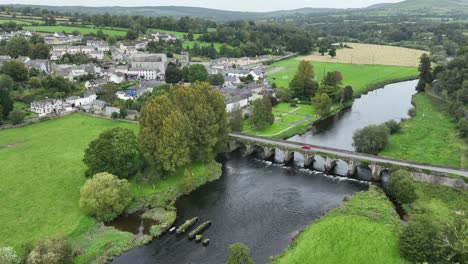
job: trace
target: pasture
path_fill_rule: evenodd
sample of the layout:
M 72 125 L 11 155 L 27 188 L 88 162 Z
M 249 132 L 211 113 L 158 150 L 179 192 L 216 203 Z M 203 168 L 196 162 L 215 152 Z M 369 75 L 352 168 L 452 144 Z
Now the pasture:
M 100 30 L 102 30 L 105 34 L 115 36 L 125 36 L 127 32 L 126 30 L 118 29 L 114 29 L 104 28 L 104 29 L 89 27 L 84 27 L 64 26 L 25 26 L 22 28 L 29 30 L 34 30 L 38 32 L 48 33 L 63 32 L 70 34 L 76 30 L 80 32 L 80 34 L 85 34 L 96 33 Z
M 311 63 L 314 67 L 317 81 L 320 81 L 326 72 L 337 71 L 341 71 L 343 78 L 343 85 L 351 85 L 353 88 L 355 93 L 363 93 L 369 86 L 392 81 L 397 81 L 403 79 L 416 78 L 418 74 L 417 67 L 411 67 L 378 65 L 352 64 L 347 64 L 324 62 L 318 62 L 312 61 Z M 289 88 L 289 83 L 294 77 L 299 62 L 306 57 L 297 57 L 291 59 L 285 60 L 272 64 L 270 69 L 266 71 L 267 79 L 272 83 L 276 83 L 277 87 Z M 271 70 L 271 74 L 267 73 Z
M 428 52 L 426 51 L 414 49 L 382 45 L 364 44 L 356 43 L 344 43 L 352 48 L 343 48 L 337 50 L 337 56 L 333 58 L 327 55 L 322 56 L 321 54 L 317 53 L 302 57 L 301 59 L 320 62 L 339 63 L 374 65 L 385 65 L 398 66 L 417 67 L 419 64 L 419 59 L 421 55 Z
M 0 131 L 0 179 L 2 183 L 0 187 L 0 222 L 4 228 L 0 228 L 0 246 L 12 246 L 19 250 L 22 244 L 31 241 L 47 236 L 59 234 L 69 234 L 83 221 L 93 224 L 93 220 L 83 214 L 79 209 L 78 202 L 80 188 L 85 181 L 85 166 L 82 161 L 85 147 L 104 130 L 118 126 L 137 130 L 137 125 L 129 123 L 113 121 L 74 114 L 65 117 L 19 128 L 4 130 Z

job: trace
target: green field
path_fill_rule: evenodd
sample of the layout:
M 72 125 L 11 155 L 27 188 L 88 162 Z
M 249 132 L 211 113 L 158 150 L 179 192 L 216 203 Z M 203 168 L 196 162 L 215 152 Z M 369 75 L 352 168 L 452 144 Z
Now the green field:
M 77 30 L 82 34 L 96 33 L 100 30 L 99 28 L 85 27 L 62 26 L 61 26 L 25 26 L 22 28 L 29 30 L 34 30 L 40 32 L 49 33 L 60 32 L 64 32 L 70 34 L 74 31 Z M 115 36 L 125 36 L 127 31 L 126 30 L 116 29 L 101 29 L 104 33 L 105 34 Z
M 210 46 L 212 43 L 200 41 L 188 41 L 184 41 L 183 46 L 184 49 L 191 48 L 189 49 L 193 48 L 194 43 L 197 42 L 198 42 L 199 46 L 199 47 Z M 223 44 L 223 43 L 216 42 L 212 44 L 214 44 L 214 48 L 218 51 L 220 51 L 220 49 Z
M 467 160 L 462 158 L 463 152 L 462 148 L 466 148 L 466 143 L 461 140 L 458 136 L 455 124 L 450 119 L 441 109 L 441 102 L 436 99 L 431 98 L 425 94 L 417 94 L 415 99 L 417 114 L 415 118 L 403 123 L 401 132 L 390 137 L 389 144 L 379 155 L 383 156 L 428 163 L 438 165 L 467 168 L 468 164 L 461 160 Z
M 178 39 L 184 39 L 184 35 L 185 36 L 189 33 L 185 32 L 182 32 L 169 30 L 157 29 L 152 28 L 148 30 L 151 32 L 157 32 L 169 34 L 175 35 Z M 193 34 L 194 39 L 197 40 L 201 34 Z
M 22 19 L 4 18 L 0 17 L 0 24 L 4 23 L 13 22 L 19 24 L 26 25 L 30 25 L 34 22 L 39 23 L 43 22 L 40 20 L 32 20 Z
M 0 131 L 0 173 L 1 177 L 0 194 L 2 198 L 0 202 L 0 221 L 5 228 L 0 228 L 0 246 L 13 246 L 18 249 L 23 243 L 43 237 L 58 234 L 67 234 L 73 231 L 86 216 L 81 213 L 78 206 L 79 190 L 85 180 L 84 173 L 85 167 L 82 161 L 84 151 L 90 141 L 97 137 L 104 130 L 117 126 L 129 128 L 136 130 L 138 126 L 128 123 L 116 122 L 76 114 L 59 119 L 44 122 L 19 128 Z
M 368 65 L 344 64 L 321 62 L 310 62 L 314 67 L 316 78 L 319 82 L 324 74 L 331 71 L 340 71 L 343 76 L 343 85 L 351 85 L 356 93 L 360 93 L 366 90 L 369 85 L 377 84 L 391 80 L 397 80 L 405 78 L 416 77 L 417 75 L 417 68 L 413 67 L 388 66 L 382 65 Z M 279 67 L 284 68 L 282 71 L 271 74 L 267 74 L 267 79 L 272 83 L 276 83 L 278 87 L 289 88 L 289 83 L 293 78 L 300 60 L 297 57 L 272 64 L 272 69 Z
M 352 199 L 304 229 L 289 248 L 273 261 L 274 264 L 324 263 L 345 263 L 349 264 L 374 263 L 388 264 L 407 263 L 398 253 L 398 240 L 397 231 L 401 223 L 392 205 L 383 192 L 375 187 L 371 187 L 369 191 L 356 194 Z

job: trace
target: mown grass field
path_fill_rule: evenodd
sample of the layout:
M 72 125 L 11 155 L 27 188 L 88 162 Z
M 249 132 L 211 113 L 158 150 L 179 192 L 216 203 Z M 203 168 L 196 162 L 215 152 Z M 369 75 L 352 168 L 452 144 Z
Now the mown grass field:
M 185 36 L 189 33 L 176 31 L 169 30 L 157 29 L 152 28 L 148 30 L 151 32 L 157 32 L 169 34 L 175 35 L 178 39 L 184 39 L 184 35 Z M 194 40 L 197 40 L 201 34 L 193 34 Z
M 12 22 L 23 25 L 30 25 L 34 22 L 35 22 L 39 23 L 43 21 L 37 20 L 26 20 L 20 19 L 6 18 L 0 17 L 0 24 L 11 22 Z
M 416 77 L 418 73 L 416 67 L 387 66 L 383 65 L 346 64 L 323 62 L 312 62 L 311 63 L 314 67 L 317 81 L 320 81 L 326 72 L 337 71 L 341 71 L 343 78 L 343 85 L 351 85 L 353 88 L 355 93 L 362 93 L 368 86 L 392 80 L 398 80 L 406 78 Z M 272 74 L 267 74 L 267 79 L 272 83 L 276 83 L 277 87 L 289 88 L 289 83 L 294 77 L 298 64 L 304 58 L 298 57 L 271 64 L 273 68 L 280 68 L 280 71 Z
M 371 187 L 370 191 L 357 193 L 352 199 L 323 217 L 303 230 L 294 241 L 291 246 L 273 261 L 274 264 L 322 263 L 343 263 L 352 264 L 371 263 L 394 264 L 407 262 L 399 255 L 397 246 L 398 240 L 397 231 L 401 222 L 392 205 L 383 192 L 375 187 Z
M 183 48 L 187 49 L 188 48 L 192 49 L 195 43 L 196 42 L 198 42 L 200 48 L 201 47 L 210 46 L 212 43 L 217 51 L 220 51 L 220 49 L 223 44 L 223 43 L 216 42 L 214 43 L 200 41 L 184 41 L 183 46 Z
M 137 126 L 129 123 L 117 122 L 75 114 L 61 118 L 19 128 L 0 131 L 0 196 L 0 222 L 4 228 L 0 228 L 0 246 L 14 246 L 17 250 L 24 243 L 46 236 L 70 233 L 87 217 L 80 212 L 78 204 L 80 188 L 85 181 L 84 173 L 85 167 L 82 161 L 85 149 L 91 140 L 95 139 L 100 133 L 107 129 L 118 126 L 137 130 Z
M 103 29 L 88 27 L 84 27 L 62 26 L 25 26 L 22 28 L 29 30 L 34 30 L 40 32 L 48 33 L 61 32 L 69 33 L 69 34 L 76 30 L 78 30 L 81 34 L 85 34 L 96 33 L 100 30 L 102 30 L 105 34 L 115 36 L 125 36 L 127 31 L 126 30 L 114 29 Z
M 327 55 L 322 56 L 320 53 L 315 53 L 302 58 L 306 60 L 321 62 L 340 63 L 358 64 L 381 65 L 406 66 L 413 67 L 418 67 L 421 55 L 429 52 L 421 50 L 399 47 L 383 45 L 364 44 L 358 43 L 345 43 L 352 48 L 343 48 L 337 50 L 337 56 L 333 58 Z
M 417 113 L 415 118 L 403 123 L 401 132 L 390 137 L 389 144 L 379 155 L 383 156 L 428 163 L 438 165 L 466 168 L 468 165 L 466 159 L 462 157 L 467 153 L 462 149 L 466 147 L 466 142 L 463 142 L 458 136 L 456 125 L 443 110 L 438 99 L 434 99 L 425 94 L 421 93 L 414 97 Z

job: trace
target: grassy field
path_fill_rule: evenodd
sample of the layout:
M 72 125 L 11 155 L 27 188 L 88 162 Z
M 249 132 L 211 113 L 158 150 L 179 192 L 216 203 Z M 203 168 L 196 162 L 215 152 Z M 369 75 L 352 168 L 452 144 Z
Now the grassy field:
M 334 59 L 327 55 L 323 56 L 318 53 L 303 57 L 302 59 L 319 62 L 340 63 L 356 64 L 379 65 L 405 66 L 414 67 L 418 67 L 420 58 L 422 54 L 427 53 L 426 51 L 392 46 L 351 43 L 345 43 L 352 48 L 337 49 L 337 55 Z
M 193 48 L 194 43 L 197 42 L 198 42 L 199 46 L 200 47 L 209 46 L 213 43 L 199 41 L 184 41 L 183 46 L 183 48 Z M 213 42 L 215 49 L 218 51 L 220 51 L 220 49 L 223 44 L 224 43 L 215 42 L 214 44 Z
M 12 22 L 23 25 L 30 25 L 34 22 L 35 22 L 39 23 L 43 21 L 37 20 L 26 20 L 20 19 L 4 18 L 0 17 L 0 24 L 11 22 Z
M 374 186 L 369 191 L 356 194 L 352 199 L 304 229 L 289 248 L 273 261 L 274 264 L 323 263 L 345 263 L 349 264 L 372 263 L 392 264 L 399 263 L 406 263 L 404 259 L 399 255 L 397 246 L 398 240 L 397 231 L 400 221 L 390 202 L 382 192 Z
M 62 26 L 25 26 L 22 28 L 29 30 L 34 30 L 40 32 L 49 33 L 60 32 L 71 33 L 76 30 L 80 31 L 81 34 L 97 33 L 100 29 L 99 28 L 85 27 Z M 102 29 L 103 33 L 109 35 L 116 36 L 116 35 L 120 36 L 124 36 L 126 35 L 126 31 L 124 30 L 110 29 Z
M 2 198 L 0 202 L 0 221 L 5 228 L 0 228 L 0 246 L 13 246 L 19 250 L 22 243 L 35 240 L 42 237 L 57 234 L 67 234 L 73 231 L 83 219 L 87 218 L 79 209 L 78 205 L 79 195 L 79 190 L 85 180 L 84 174 L 85 168 L 82 160 L 85 149 L 90 142 L 106 129 L 118 126 L 136 130 L 137 126 L 129 123 L 117 122 L 75 114 L 63 118 L 44 122 L 19 128 L 0 131 L 0 173 L 1 177 L 0 194 Z
M 351 85 L 356 93 L 360 93 L 366 90 L 369 85 L 380 83 L 391 80 L 396 80 L 405 78 L 416 77 L 418 73 L 416 67 L 387 66 L 381 65 L 346 64 L 323 62 L 311 62 L 314 67 L 316 78 L 319 82 L 326 72 L 335 71 L 340 71 L 343 76 L 343 85 Z M 272 74 L 267 74 L 267 79 L 272 83 L 276 83 L 278 87 L 288 88 L 290 82 L 294 76 L 299 63 L 304 57 L 297 57 L 291 59 L 285 60 L 272 64 L 273 69 L 279 69 L 279 71 Z
M 445 113 L 441 110 L 440 102 L 436 99 L 431 98 L 425 94 L 417 94 L 415 98 L 417 113 L 416 117 L 402 124 L 402 132 L 390 137 L 389 144 L 380 154 L 382 156 L 390 157 L 447 166 L 466 168 L 468 165 L 466 161 L 466 157 L 463 158 L 463 152 L 462 148 L 466 148 L 466 143 L 461 140 L 457 135 L 456 126 Z

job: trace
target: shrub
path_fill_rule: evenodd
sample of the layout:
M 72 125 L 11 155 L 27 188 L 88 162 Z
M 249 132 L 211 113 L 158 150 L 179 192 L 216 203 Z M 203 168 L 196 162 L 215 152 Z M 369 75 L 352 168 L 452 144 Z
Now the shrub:
M 411 177 L 409 172 L 402 170 L 397 171 L 393 172 L 389 180 L 388 189 L 388 194 L 394 198 L 399 202 L 403 204 L 409 204 L 417 199 L 417 195 L 416 195 L 414 183 Z
M 143 158 L 139 150 L 139 146 L 135 135 L 132 130 L 121 128 L 113 128 L 104 132 L 95 140 L 91 142 L 86 150 L 85 149 L 84 162 L 88 168 L 85 175 L 91 176 L 101 172 L 108 172 L 121 178 L 126 178 L 139 172 L 143 166 Z
M 95 175 L 92 179 L 88 179 L 80 191 L 80 208 L 87 213 L 96 217 L 100 221 L 110 221 L 112 220 L 122 213 L 131 200 L 130 187 L 126 179 L 121 180 L 109 173 L 101 173 Z
M 25 117 L 25 113 L 23 111 L 15 109 L 16 110 L 14 110 L 10 112 L 8 117 L 12 123 L 16 125 L 22 123 Z
M 394 134 L 398 133 L 401 129 L 400 123 L 394 120 L 390 120 L 386 122 L 385 125 L 389 130 L 390 132 L 390 134 Z
M 461 118 L 457 126 L 461 137 L 467 137 L 468 135 L 468 120 L 465 118 Z
M 27 264 L 63 264 L 71 262 L 72 254 L 72 248 L 70 243 L 64 238 L 60 237 L 56 237 L 42 240 L 38 242 L 34 248 L 28 256 L 27 260 Z
M 250 249 L 244 244 L 240 243 L 236 243 L 229 246 L 229 254 L 227 262 L 227 264 L 241 264 L 239 263 L 246 264 L 254 264 L 253 260 L 249 257 L 250 251 Z
M 412 118 L 414 118 L 416 115 L 416 108 L 412 107 L 414 108 L 412 108 L 408 111 L 408 115 Z
M 0 263 L 5 264 L 20 264 L 21 262 L 21 258 L 16 254 L 15 250 L 11 247 L 0 247 Z
M 353 137 L 353 142 L 354 140 L 353 146 L 355 147 L 356 151 L 364 153 L 372 154 L 376 155 L 379 151 L 383 149 L 388 142 L 388 138 L 390 133 L 388 128 L 384 125 L 371 125 L 362 129 L 355 131 Z
M 290 107 L 295 107 L 293 108 L 297 107 L 296 103 L 292 103 L 291 102 Z

